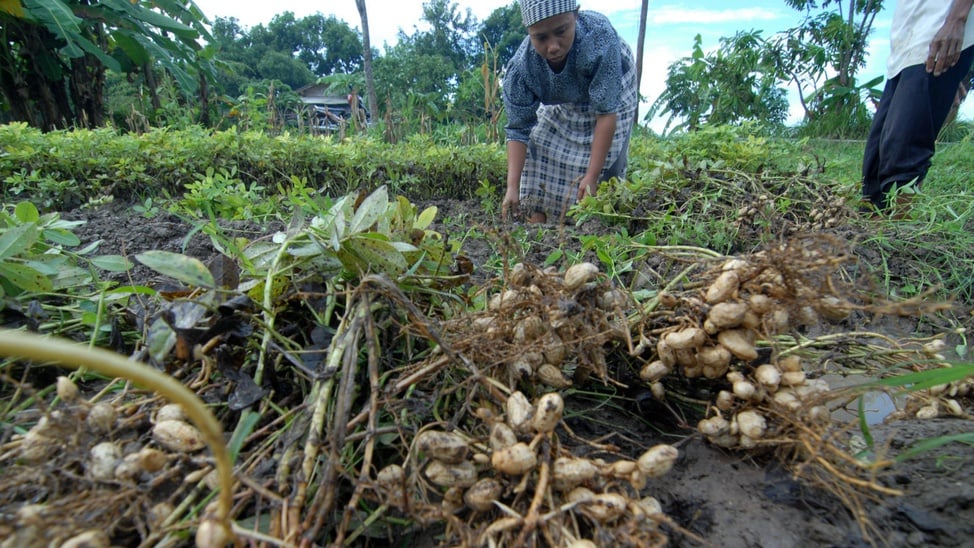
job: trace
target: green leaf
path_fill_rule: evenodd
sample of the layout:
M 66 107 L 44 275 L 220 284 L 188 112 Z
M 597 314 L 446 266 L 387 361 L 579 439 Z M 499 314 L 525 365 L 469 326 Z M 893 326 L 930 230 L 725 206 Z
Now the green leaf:
M 180 254 L 159 250 L 151 250 L 134 256 L 138 261 L 159 273 L 191 286 L 209 288 L 215 288 L 215 281 L 212 274 L 206 266 L 197 259 Z
M 263 240 L 258 240 L 248 245 L 244 250 L 244 255 L 251 264 L 257 273 L 265 273 L 267 269 L 273 265 L 282 244 L 275 243 Z
M 871 451 L 874 447 L 874 439 L 871 433 L 866 416 L 865 403 L 865 397 L 860 396 L 858 400 L 858 405 L 857 409 L 858 413 L 858 419 L 859 427 L 867 446 Z
M 103 240 L 97 240 L 90 243 L 82 249 L 73 251 L 75 254 L 81 256 L 86 255 L 93 252 L 99 247 Z
M 15 207 L 14 212 L 15 217 L 22 223 L 35 223 L 41 218 L 38 210 L 34 204 L 27 201 L 18 203 Z
M 564 252 L 560 247 L 551 252 L 545 259 L 544 264 L 546 267 L 554 264 L 564 256 Z
M 70 267 L 67 263 L 67 258 L 63 256 L 53 255 L 44 255 L 37 257 L 46 260 L 25 260 L 22 264 L 38 272 L 42 275 L 50 277 L 56 276 L 61 269 Z
M 909 449 L 898 455 L 894 461 L 901 462 L 919 455 L 923 453 L 954 442 L 962 443 L 970 445 L 974 445 L 974 433 L 963 433 L 924 439 L 912 444 Z
M 872 386 L 903 387 L 910 391 L 917 391 L 952 382 L 962 380 L 974 375 L 974 364 L 957 364 L 951 367 L 936 368 L 882 379 L 861 385 L 865 387 Z
M 430 206 L 420 213 L 414 224 L 414 227 L 420 229 L 426 229 L 434 220 L 438 211 L 437 206 Z
M 352 237 L 344 242 L 339 257 L 347 269 L 354 271 L 362 272 L 385 273 L 396 275 L 402 273 L 409 267 L 403 256 L 390 242 L 366 237 Z
M 168 324 L 161 319 L 157 319 L 150 325 L 146 335 L 146 345 L 152 359 L 159 363 L 164 363 L 170 352 L 175 345 L 177 338 L 176 334 Z
M 288 249 L 289 254 L 294 257 L 315 257 L 331 250 L 324 248 L 323 244 L 316 240 L 309 244 L 297 246 L 293 246 Z
M 57 0 L 24 0 L 24 6 L 29 14 L 43 25 L 53 34 L 67 44 L 60 51 L 65 55 L 72 58 L 82 57 L 86 52 L 97 58 L 108 68 L 115 71 L 120 71 L 121 67 L 117 60 L 107 54 L 82 34 L 80 24 L 84 21 L 76 16 L 64 2 Z
M 79 237 L 68 230 L 60 229 L 46 229 L 42 231 L 43 238 L 49 243 L 72 247 L 80 245 L 81 241 Z
M 391 221 L 395 223 L 395 230 L 400 231 L 413 228 L 416 220 L 416 208 L 405 196 L 397 196 L 395 200 L 395 209 L 392 215 Z
M 204 23 L 209 24 L 210 22 L 199 8 L 194 2 L 187 2 L 184 0 L 154 0 L 153 6 L 174 19 L 190 26 L 195 29 L 201 38 L 207 42 L 212 43 L 213 39 Z
M 349 225 L 349 232 L 353 234 L 366 231 L 386 212 L 389 202 L 386 187 L 383 185 L 363 200 L 356 211 Z
M 0 237 L 0 259 L 27 253 L 38 239 L 38 232 L 34 224 L 29 223 L 14 227 L 4 232 Z
M 52 280 L 37 270 L 28 266 L 9 262 L 0 262 L 0 277 L 5 279 L 15 286 L 25 291 L 41 293 L 53 290 L 53 284 Z
M 90 260 L 91 264 L 98 268 L 111 272 L 124 272 L 129 270 L 133 267 L 133 263 L 124 256 L 120 255 L 103 255 L 99 256 L 93 257 Z
M 260 413 L 248 410 L 244 412 L 233 433 L 228 448 L 232 459 L 235 461 L 245 440 L 248 438 L 262 417 Z
M 89 284 L 93 281 L 91 272 L 82 268 L 74 266 L 59 269 L 52 279 L 52 285 L 60 291 L 61 290 L 78 287 Z
M 345 196 L 334 203 L 324 215 L 318 216 L 312 219 L 311 226 L 312 231 L 317 234 L 319 238 L 327 241 L 333 251 L 338 251 L 340 248 L 340 243 L 346 232 L 347 225 L 346 218 L 346 207 L 348 204 L 348 196 Z
M 393 241 L 389 242 L 392 247 L 401 253 L 412 253 L 420 250 L 419 248 L 407 242 Z
M 105 292 L 105 301 L 113 301 L 127 298 L 133 295 L 142 295 L 155 296 L 158 292 L 154 289 L 148 286 L 132 285 L 125 285 Z
M 68 230 L 72 230 L 83 225 L 88 221 L 80 220 L 71 221 L 58 218 L 60 217 L 55 213 L 50 213 L 41 216 L 37 224 L 47 229 Z
M 129 36 L 140 43 L 147 51 L 151 58 L 162 65 L 165 69 L 169 71 L 179 84 L 180 90 L 185 94 L 195 93 L 198 88 L 198 83 L 195 77 L 186 70 L 180 59 L 191 58 L 193 52 L 173 41 L 163 36 L 130 32 Z M 120 34 L 127 31 L 120 30 L 115 34 Z
M 24 6 L 29 14 L 43 24 L 56 36 L 66 40 L 76 36 L 80 38 L 80 29 L 79 25 L 81 21 L 61 0 L 24 0 Z M 81 56 L 81 51 L 75 45 L 76 55 L 67 54 L 73 57 Z
M 127 0 L 101 0 L 101 3 L 110 8 L 126 14 L 132 18 L 146 23 L 152 26 L 169 31 L 176 35 L 194 39 L 200 35 L 196 30 L 160 13 L 154 11 L 144 6 L 140 3 L 134 3 Z
M 151 61 L 151 57 L 145 47 L 129 35 L 122 33 L 116 33 L 114 37 L 116 44 L 123 53 L 135 64 L 140 66 Z

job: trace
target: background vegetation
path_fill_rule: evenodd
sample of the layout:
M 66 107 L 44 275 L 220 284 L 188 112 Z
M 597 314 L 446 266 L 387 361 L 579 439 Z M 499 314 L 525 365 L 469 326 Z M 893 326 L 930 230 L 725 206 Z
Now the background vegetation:
M 287 11 L 268 22 L 244 29 L 235 18 L 208 19 L 193 3 L 65 0 L 15 0 L 0 4 L 5 39 L 0 43 L 0 121 L 23 121 L 42 130 L 111 125 L 122 130 L 140 132 L 155 127 L 182 128 L 198 125 L 212 129 L 257 129 L 278 133 L 286 129 L 286 113 L 301 107 L 295 91 L 315 82 L 329 85 L 336 95 L 363 94 L 376 123 L 370 132 L 389 143 L 416 133 L 448 132 L 467 143 L 499 140 L 504 115 L 497 88 L 503 68 L 525 36 L 515 0 L 480 21 L 448 0 L 429 0 L 411 34 L 402 29 L 396 43 L 378 50 L 369 43 L 368 36 L 335 17 L 317 14 L 299 19 Z M 760 121 L 770 133 L 859 139 L 865 134 L 883 79 L 864 82 L 857 77 L 866 60 L 865 44 L 883 1 L 854 2 L 790 0 L 786 3 L 800 15 L 800 25 L 771 35 L 752 29 L 722 38 L 719 49 L 703 52 L 698 35 L 687 47 L 691 54 L 669 66 L 666 90 L 652 102 L 644 119 L 661 116 L 668 120 L 666 131 L 693 130 L 703 126 Z M 795 88 L 805 115 L 798 127 L 785 127 L 787 87 Z M 368 21 L 365 2 L 357 2 L 364 23 Z

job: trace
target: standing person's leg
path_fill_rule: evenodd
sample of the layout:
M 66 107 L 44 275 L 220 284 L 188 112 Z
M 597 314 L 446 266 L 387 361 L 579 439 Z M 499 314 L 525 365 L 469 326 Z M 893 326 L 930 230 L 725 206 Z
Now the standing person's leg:
M 883 122 L 880 136 L 876 177 L 871 184 L 879 184 L 878 195 L 874 185 L 870 196 L 879 207 L 887 207 L 888 195 L 894 189 L 913 184 L 920 187 L 931 165 L 931 160 L 935 152 L 936 139 L 947 116 L 961 81 L 968 71 L 974 58 L 974 47 L 963 51 L 959 63 L 936 78 L 921 65 L 909 67 L 900 73 L 896 87 Z
M 934 153 L 937 130 L 934 126 L 932 111 L 931 86 L 933 77 L 926 72 L 923 65 L 915 65 L 905 69 L 896 77 L 895 92 L 890 99 L 878 142 L 878 161 L 876 165 L 875 178 L 871 181 L 870 198 L 877 207 L 884 209 L 888 207 L 889 194 L 893 189 L 922 181 L 930 165 L 930 160 Z
M 899 76 L 887 80 L 877 110 L 874 115 L 864 150 L 862 170 L 862 197 L 877 207 L 881 207 L 883 202 L 882 191 L 882 182 L 879 177 L 880 165 L 880 153 L 883 130 L 893 97 L 896 91 Z

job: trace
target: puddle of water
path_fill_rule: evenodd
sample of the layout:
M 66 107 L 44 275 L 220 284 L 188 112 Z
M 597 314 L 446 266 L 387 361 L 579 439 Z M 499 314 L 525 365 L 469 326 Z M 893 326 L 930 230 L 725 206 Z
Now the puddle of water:
M 897 410 L 896 403 L 890 395 L 884 392 L 869 392 L 862 395 L 863 403 L 863 412 L 867 425 L 872 426 L 882 423 L 885 418 Z M 852 409 L 840 409 L 833 413 L 833 418 L 841 421 L 854 420 L 858 420 L 858 399 L 848 406 Z
M 897 401 L 886 392 L 878 391 L 865 392 L 861 397 L 863 408 L 863 412 L 867 425 L 871 426 L 879 424 L 892 413 L 898 410 Z M 832 389 L 837 389 L 869 382 L 869 378 L 853 376 L 825 375 L 824 378 Z M 859 414 L 859 397 L 844 408 L 836 409 L 832 415 L 834 421 L 841 423 L 858 420 Z

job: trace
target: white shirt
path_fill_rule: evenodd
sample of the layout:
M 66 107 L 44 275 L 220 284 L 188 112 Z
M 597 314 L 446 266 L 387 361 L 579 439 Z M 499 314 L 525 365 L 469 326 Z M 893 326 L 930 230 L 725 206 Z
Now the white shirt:
M 892 78 L 899 74 L 906 67 L 925 63 L 928 55 L 930 43 L 945 21 L 952 2 L 948 0 L 898 0 L 895 7 L 891 27 L 890 40 L 891 50 L 887 62 L 886 78 Z M 969 17 L 966 24 L 962 50 L 974 44 L 974 17 Z

